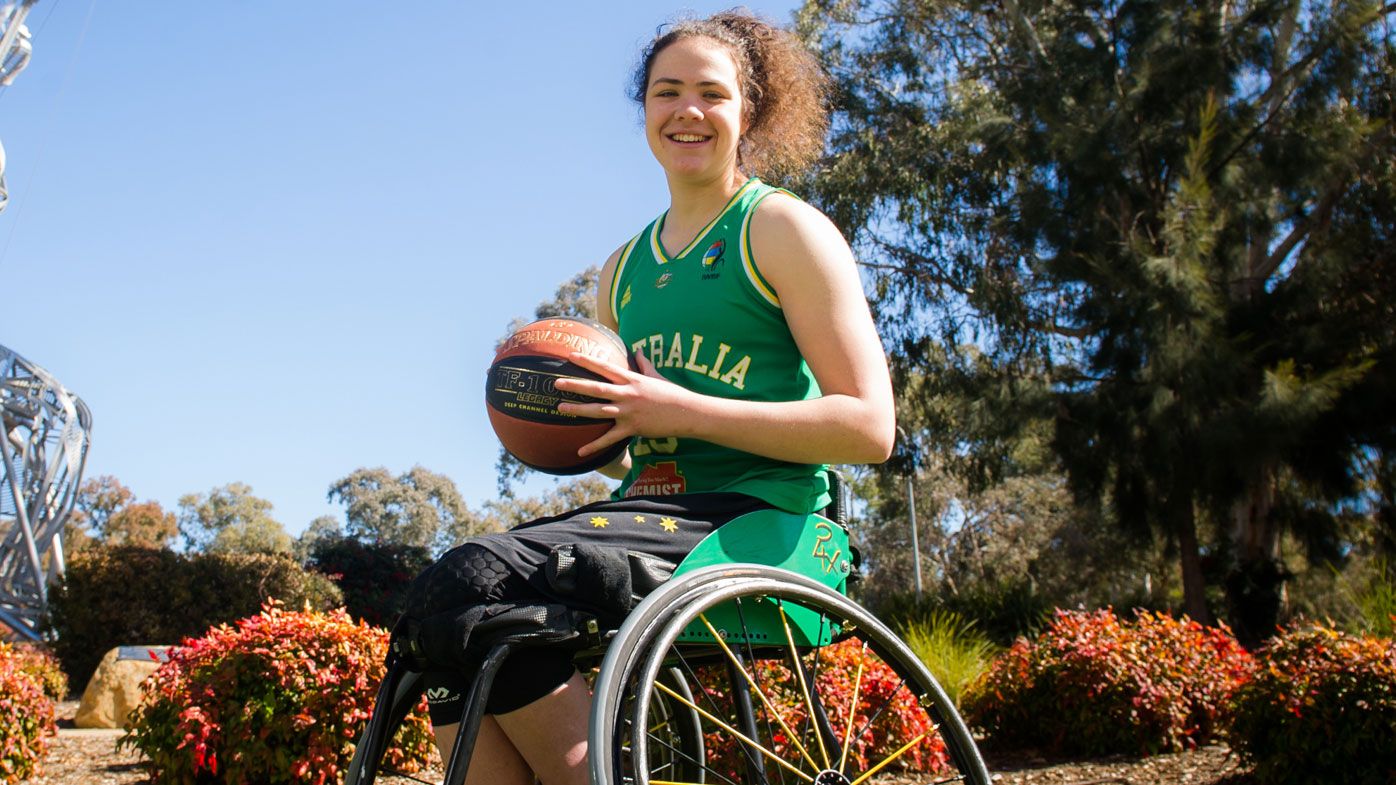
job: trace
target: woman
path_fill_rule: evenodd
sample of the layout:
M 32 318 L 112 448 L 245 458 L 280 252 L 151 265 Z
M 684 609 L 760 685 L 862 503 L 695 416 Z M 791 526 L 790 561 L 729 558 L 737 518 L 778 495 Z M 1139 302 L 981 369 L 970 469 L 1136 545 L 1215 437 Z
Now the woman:
M 826 464 L 883 462 L 892 450 L 895 426 L 888 370 L 849 248 L 835 227 L 820 212 L 751 175 L 796 172 L 819 156 L 827 123 L 823 99 L 824 78 L 813 58 L 790 33 L 738 11 L 672 25 L 646 48 L 635 75 L 634 97 L 643 107 L 647 143 L 666 175 L 672 204 L 655 222 L 612 254 L 602 270 L 597 300 L 599 319 L 618 332 L 632 351 L 638 371 L 574 354 L 573 361 L 600 374 L 606 381 L 561 380 L 558 387 L 602 399 L 601 403 L 563 404 L 572 414 L 616 420 L 609 432 L 579 451 L 584 457 L 626 439 L 630 448 L 602 472 L 623 481 L 612 500 L 468 542 L 450 552 L 418 579 L 408 606 L 423 614 L 472 603 L 556 600 L 542 572 L 552 549 L 575 541 L 611 544 L 676 562 L 706 534 L 737 515 L 766 506 L 808 513 L 829 504 Z M 527 650 L 510 657 L 496 682 L 469 769 L 470 783 L 527 785 L 536 774 L 544 785 L 584 784 L 589 691 L 565 651 Z M 461 674 L 428 672 L 427 684 L 439 746 L 449 754 L 468 678 Z

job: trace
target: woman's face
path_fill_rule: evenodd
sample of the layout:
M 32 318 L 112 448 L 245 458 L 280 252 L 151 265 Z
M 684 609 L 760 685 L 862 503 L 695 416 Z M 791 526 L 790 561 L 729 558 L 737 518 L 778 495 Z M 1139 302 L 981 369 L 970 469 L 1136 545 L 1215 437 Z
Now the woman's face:
M 684 179 L 705 180 L 731 174 L 736 171 L 738 143 L 744 130 L 743 105 L 737 66 L 726 45 L 705 37 L 689 37 L 674 42 L 659 53 L 652 62 L 644 105 L 647 140 L 654 155 L 670 176 Z

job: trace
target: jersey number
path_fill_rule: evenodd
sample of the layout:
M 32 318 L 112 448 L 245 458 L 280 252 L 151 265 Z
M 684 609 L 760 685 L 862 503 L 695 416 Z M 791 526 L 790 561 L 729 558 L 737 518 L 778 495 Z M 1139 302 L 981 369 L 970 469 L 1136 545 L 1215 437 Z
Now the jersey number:
M 679 440 L 675 437 L 669 437 L 662 439 L 638 438 L 632 448 L 632 456 L 637 457 L 648 455 L 652 453 L 663 454 L 673 454 L 677 449 Z

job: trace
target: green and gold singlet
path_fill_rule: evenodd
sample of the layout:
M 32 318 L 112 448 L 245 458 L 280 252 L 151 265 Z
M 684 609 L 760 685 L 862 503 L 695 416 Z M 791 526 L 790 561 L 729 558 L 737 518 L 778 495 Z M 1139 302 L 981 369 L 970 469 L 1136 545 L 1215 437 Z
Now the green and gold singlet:
M 605 308 L 609 306 L 630 351 L 647 356 L 664 378 L 704 395 L 754 401 L 806 400 L 821 395 L 817 383 L 795 344 L 775 293 L 761 275 L 749 247 L 749 220 L 761 200 L 779 190 L 753 178 L 743 185 L 718 216 L 683 249 L 671 257 L 659 242 L 666 215 L 662 215 L 626 245 L 617 264 Z M 635 438 L 629 447 L 633 464 L 615 497 L 725 491 L 743 493 L 796 513 L 808 513 L 825 507 L 829 501 L 826 466 L 778 461 L 696 439 Z

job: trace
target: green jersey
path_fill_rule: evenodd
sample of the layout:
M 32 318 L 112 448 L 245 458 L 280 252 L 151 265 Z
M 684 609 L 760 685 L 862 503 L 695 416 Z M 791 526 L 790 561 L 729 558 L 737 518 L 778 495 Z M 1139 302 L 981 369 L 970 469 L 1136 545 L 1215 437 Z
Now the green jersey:
M 660 241 L 666 215 L 661 215 L 623 249 L 609 289 L 609 307 L 629 350 L 647 357 L 664 378 L 701 394 L 752 401 L 792 401 L 819 397 L 819 388 L 793 339 L 775 292 L 762 276 L 749 246 L 750 219 L 760 201 L 778 190 L 753 178 L 743 185 L 714 220 L 682 250 L 670 256 Z M 615 497 L 728 491 L 747 494 L 794 513 L 820 510 L 830 502 L 826 466 L 778 461 L 696 439 L 636 438 L 629 447 L 633 464 Z

